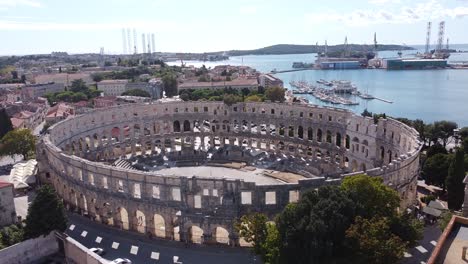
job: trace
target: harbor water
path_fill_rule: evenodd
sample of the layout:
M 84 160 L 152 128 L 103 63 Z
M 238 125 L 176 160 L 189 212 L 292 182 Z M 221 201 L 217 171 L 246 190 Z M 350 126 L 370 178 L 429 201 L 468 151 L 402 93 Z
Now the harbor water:
M 289 89 L 295 89 L 289 85 L 289 81 L 306 81 L 316 85 L 318 79 L 331 80 L 349 80 L 362 92 L 370 94 L 376 97 L 394 102 L 388 103 L 378 100 L 368 100 L 357 97 L 352 97 L 353 100 L 359 102 L 359 105 L 347 106 L 341 105 L 337 107 L 345 108 L 360 113 L 365 109 L 374 113 L 385 113 L 390 116 L 414 119 L 418 118 L 428 122 L 440 120 L 451 120 L 456 122 L 461 126 L 468 126 L 468 69 L 407 70 L 389 71 L 381 69 L 361 69 L 357 70 L 309 70 L 274 74 L 283 80 L 285 87 Z M 269 72 L 274 69 L 278 71 L 292 69 L 292 63 L 296 61 L 307 62 L 314 62 L 316 54 L 295 54 L 293 55 L 253 55 L 238 57 L 232 57 L 227 61 L 207 62 L 185 62 L 189 65 L 212 67 L 224 64 L 250 66 L 262 72 Z M 468 53 L 453 53 L 448 61 L 468 61 Z M 310 95 L 299 95 L 304 97 L 314 104 L 330 106 L 337 106 L 323 102 Z M 397 57 L 397 51 L 379 52 L 379 57 Z M 403 56 L 412 57 L 416 50 L 403 51 Z M 468 50 L 468 45 L 454 46 L 454 49 Z M 180 65 L 180 62 L 173 62 L 172 65 Z

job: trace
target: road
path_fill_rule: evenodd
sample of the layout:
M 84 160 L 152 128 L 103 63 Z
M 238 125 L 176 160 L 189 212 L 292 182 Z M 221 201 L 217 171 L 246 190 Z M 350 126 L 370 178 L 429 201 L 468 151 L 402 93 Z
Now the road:
M 97 247 L 103 248 L 106 252 L 103 256 L 105 259 L 112 260 L 119 257 L 130 259 L 134 263 L 161 263 L 216 264 L 222 263 L 227 264 L 260 263 L 257 256 L 255 260 L 248 249 L 226 247 L 222 246 L 208 246 L 196 245 L 190 244 L 187 248 L 184 243 L 159 239 L 150 239 L 142 235 L 113 228 L 92 221 L 84 217 L 74 214 L 69 214 L 69 224 L 65 233 L 88 248 Z
M 401 264 L 421 264 L 426 263 L 435 247 L 436 244 L 439 238 L 442 233 L 437 224 L 432 225 L 427 225 L 424 229 L 423 233 L 424 237 L 418 243 L 416 247 L 412 248 L 406 253 L 404 258 L 401 262 Z

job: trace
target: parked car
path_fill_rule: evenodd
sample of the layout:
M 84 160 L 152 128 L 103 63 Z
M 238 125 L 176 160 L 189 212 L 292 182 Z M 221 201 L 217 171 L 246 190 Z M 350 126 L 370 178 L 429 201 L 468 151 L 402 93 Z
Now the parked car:
M 101 248 L 90 248 L 90 251 L 96 253 L 98 255 L 102 255 L 106 252 Z
M 115 259 L 110 263 L 115 264 L 129 264 L 133 263 L 128 259 L 124 258 L 119 258 Z

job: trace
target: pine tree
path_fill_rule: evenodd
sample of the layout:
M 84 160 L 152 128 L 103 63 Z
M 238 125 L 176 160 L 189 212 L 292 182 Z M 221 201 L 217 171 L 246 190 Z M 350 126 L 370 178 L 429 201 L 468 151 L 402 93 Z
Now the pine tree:
M 10 131 L 13 130 L 13 126 L 11 122 L 10 118 L 7 113 L 5 108 L 1 108 L 3 109 L 0 109 L 0 139 L 6 134 Z
M 464 190 L 465 186 L 463 182 L 465 176 L 464 163 L 464 152 L 462 148 L 458 148 L 455 153 L 455 157 L 452 161 L 449 167 L 446 183 L 448 194 L 448 205 L 449 209 L 454 210 L 459 210 L 463 204 L 464 198 Z
M 28 214 L 26 220 L 25 237 L 30 238 L 34 238 L 42 235 L 46 235 L 54 230 L 63 231 L 66 229 L 67 221 L 63 204 L 56 194 L 55 190 L 50 185 L 44 185 L 39 189 L 36 197 L 33 201 L 28 210 Z

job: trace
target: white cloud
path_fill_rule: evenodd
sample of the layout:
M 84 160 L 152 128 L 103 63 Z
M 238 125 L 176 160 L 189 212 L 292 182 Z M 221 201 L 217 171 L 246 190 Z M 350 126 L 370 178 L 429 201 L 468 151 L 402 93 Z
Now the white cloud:
M 30 7 L 41 7 L 42 5 L 39 1 L 33 0 L 0 0 L 0 9 L 6 9 L 23 6 Z
M 394 10 L 386 9 L 380 9 L 376 10 L 372 9 L 364 10 L 355 10 L 349 13 L 339 13 L 334 11 L 315 13 L 310 13 L 305 16 L 305 20 L 310 23 L 315 24 L 335 22 L 353 26 L 363 26 L 373 24 L 395 23 L 396 24 L 410 23 L 449 18 L 460 18 L 468 16 L 468 7 L 462 6 L 451 8 L 447 8 L 443 6 L 436 0 L 431 0 L 417 4 L 413 6 L 404 6 Z M 374 0 L 380 2 L 385 2 L 388 0 Z

